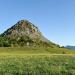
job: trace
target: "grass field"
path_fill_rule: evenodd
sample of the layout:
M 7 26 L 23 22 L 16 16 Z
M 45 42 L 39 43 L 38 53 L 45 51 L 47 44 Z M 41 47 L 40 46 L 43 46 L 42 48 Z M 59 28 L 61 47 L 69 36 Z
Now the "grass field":
M 58 48 L 45 48 L 39 47 L 41 48 L 34 48 L 26 47 L 24 48 L 0 48 L 0 75 L 75 75 L 75 56 L 74 54 L 75 52 L 73 51 L 61 48 L 60 49 Z
M 62 48 L 50 48 L 36 47 L 25 47 L 21 48 L 23 47 L 20 47 L 16 48 L 18 47 L 13 48 L 9 47 L 3 48 L 5 47 L 1 47 L 0 50 L 0 55 L 19 55 L 23 54 L 21 55 L 25 54 L 23 55 L 28 54 L 36 54 L 34 55 L 39 54 L 75 54 L 75 51 Z

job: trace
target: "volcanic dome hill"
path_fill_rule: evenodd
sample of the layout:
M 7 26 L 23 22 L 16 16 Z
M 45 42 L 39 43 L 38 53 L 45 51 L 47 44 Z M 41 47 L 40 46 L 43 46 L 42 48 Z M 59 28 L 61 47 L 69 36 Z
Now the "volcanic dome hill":
M 5 32 L 0 35 L 0 46 L 2 47 L 3 46 L 7 46 L 5 47 L 9 46 L 7 47 L 12 46 L 28 46 L 26 45 L 31 46 L 37 46 L 50 47 L 59 46 L 51 42 L 46 38 L 45 38 L 41 32 L 40 31 L 38 27 L 27 20 L 21 20 L 18 22 L 10 28 L 5 31 Z

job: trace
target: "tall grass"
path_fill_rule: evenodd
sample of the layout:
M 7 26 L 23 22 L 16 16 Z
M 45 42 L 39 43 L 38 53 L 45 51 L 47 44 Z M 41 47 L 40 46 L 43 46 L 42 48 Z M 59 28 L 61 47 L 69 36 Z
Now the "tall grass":
M 64 56 L 60 55 L 60 56 L 55 55 L 51 56 L 47 55 L 42 55 L 38 56 L 34 55 L 30 56 L 32 55 L 26 56 L 22 56 L 24 55 L 20 56 L 19 55 L 17 56 L 0 56 L 0 75 L 75 75 L 75 56 Z

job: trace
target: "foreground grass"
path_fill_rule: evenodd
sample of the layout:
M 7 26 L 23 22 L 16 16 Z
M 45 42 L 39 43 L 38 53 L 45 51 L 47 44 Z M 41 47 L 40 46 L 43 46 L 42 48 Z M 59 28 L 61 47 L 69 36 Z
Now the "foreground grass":
M 55 55 L 49 55 L 51 56 L 47 55 L 40 55 L 38 56 L 34 55 L 30 56 L 32 55 L 26 56 L 21 56 L 18 55 L 14 56 L 0 56 L 0 75 L 75 75 L 75 56 L 71 55 L 66 56 L 64 55 L 65 56 L 59 55 L 61 56 Z
M 65 49 L 61 48 L 41 48 L 43 47 L 36 48 L 32 47 L 31 49 L 31 47 L 19 48 L 11 48 L 7 47 L 9 48 L 0 48 L 0 75 L 75 75 L 75 51 Z

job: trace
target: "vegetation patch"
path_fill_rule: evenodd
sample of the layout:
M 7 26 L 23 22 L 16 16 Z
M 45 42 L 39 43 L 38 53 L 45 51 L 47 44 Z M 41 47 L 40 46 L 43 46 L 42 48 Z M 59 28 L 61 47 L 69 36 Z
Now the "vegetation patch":
M 32 56 L 34 55 L 24 56 L 23 55 L 21 56 L 17 55 L 19 56 L 1 56 L 0 59 L 0 75 L 75 75 L 75 65 L 74 67 L 75 63 L 75 56 L 65 56 L 59 55 L 61 56 L 55 55 L 50 56 L 48 55 L 42 55 L 36 56 L 37 55 Z

